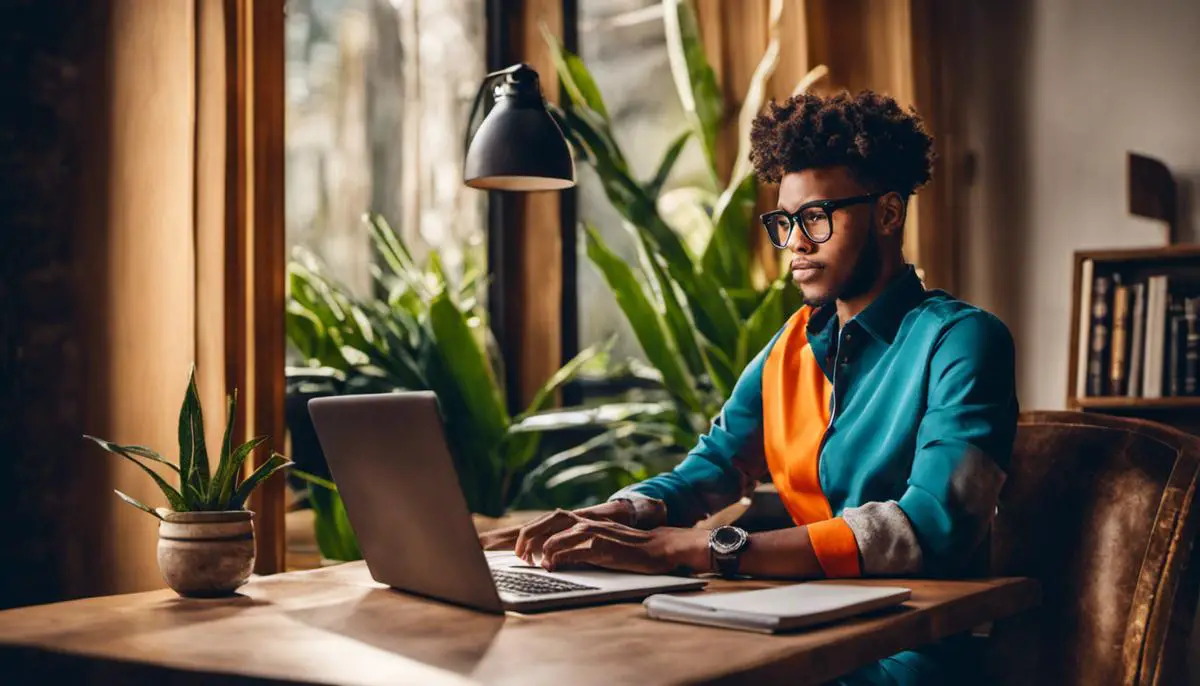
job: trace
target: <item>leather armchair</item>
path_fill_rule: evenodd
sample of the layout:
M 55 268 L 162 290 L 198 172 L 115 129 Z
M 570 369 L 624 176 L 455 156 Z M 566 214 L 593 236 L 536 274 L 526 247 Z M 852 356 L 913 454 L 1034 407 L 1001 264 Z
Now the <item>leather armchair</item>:
M 1186 651 L 1196 608 L 1199 571 L 1193 546 L 1197 530 L 1196 486 L 1200 459 L 1200 438 L 1153 422 L 1078 412 L 1028 412 L 1021 416 L 1013 458 L 991 535 L 989 569 L 993 576 L 1030 576 L 1042 582 L 1043 606 L 1024 618 L 996 625 L 986 648 L 991 671 L 1003 683 L 1072 685 L 1185 683 Z

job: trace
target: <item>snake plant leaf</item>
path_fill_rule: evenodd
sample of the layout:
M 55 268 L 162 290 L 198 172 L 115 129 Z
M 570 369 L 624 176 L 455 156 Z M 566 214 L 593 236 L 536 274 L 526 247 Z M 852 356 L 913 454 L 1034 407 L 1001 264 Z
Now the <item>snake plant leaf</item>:
M 246 501 L 255 488 L 272 475 L 277 472 L 294 464 L 294 463 L 278 453 L 273 453 L 267 461 L 262 464 L 247 478 L 237 487 L 229 503 L 228 509 L 232 510 L 243 509 Z
M 154 509 L 135 499 L 119 490 L 114 489 L 114 493 L 125 502 L 151 515 L 160 520 L 163 520 L 163 516 Z
M 233 497 L 236 481 L 242 471 L 242 467 L 247 457 L 259 446 L 267 440 L 266 435 L 253 438 L 235 449 L 228 463 L 228 468 L 224 470 L 221 476 L 220 490 L 214 504 L 215 509 L 227 510 L 238 509 L 229 505 Z
M 219 461 L 216 470 L 205 494 L 205 500 L 209 507 L 215 507 L 232 466 L 231 461 L 233 450 L 233 432 L 236 415 L 237 391 L 235 388 L 226 400 L 226 422 L 221 445 Z
M 137 456 L 146 458 L 163 465 L 175 472 L 178 475 L 180 471 L 177 465 L 168 461 L 158 453 L 144 446 L 134 445 L 119 445 L 118 448 L 123 451 Z M 96 441 L 101 439 L 92 439 Z
M 204 433 L 202 411 L 195 381 L 195 365 L 191 366 L 185 398 L 180 411 L 178 432 L 179 436 L 181 483 L 194 484 L 201 491 L 205 490 L 210 479 Z
M 107 451 L 127 459 L 149 475 L 156 483 L 167 499 L 172 510 L 179 512 L 191 511 L 188 504 L 180 492 L 168 483 L 156 472 L 140 461 L 136 456 L 131 453 L 124 451 L 120 445 L 88 435 L 83 436 L 94 442 Z

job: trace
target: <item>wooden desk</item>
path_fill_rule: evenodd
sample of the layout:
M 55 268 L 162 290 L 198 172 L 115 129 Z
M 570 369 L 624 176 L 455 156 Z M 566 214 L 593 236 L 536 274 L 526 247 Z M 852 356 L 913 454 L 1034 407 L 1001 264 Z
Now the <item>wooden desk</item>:
M 158 684 L 231 683 L 342 684 L 663 684 L 731 682 L 818 684 L 868 662 L 1027 610 L 1039 602 L 1039 585 L 1027 579 L 942 582 L 904 580 L 914 595 L 902 609 L 795 634 L 771 636 L 646 619 L 640 603 L 627 603 L 530 615 L 491 616 L 399 593 L 372 582 L 362 562 L 323 569 L 256 578 L 243 589 L 242 597 L 223 600 L 184 600 L 167 591 L 95 598 L 0 612 L 0 673 L 18 683 L 134 683 L 153 680 Z M 770 583 L 742 581 L 737 588 L 762 588 Z M 709 589 L 728 589 L 729 583 L 716 580 Z M 856 581 L 865 584 L 883 584 L 887 581 Z

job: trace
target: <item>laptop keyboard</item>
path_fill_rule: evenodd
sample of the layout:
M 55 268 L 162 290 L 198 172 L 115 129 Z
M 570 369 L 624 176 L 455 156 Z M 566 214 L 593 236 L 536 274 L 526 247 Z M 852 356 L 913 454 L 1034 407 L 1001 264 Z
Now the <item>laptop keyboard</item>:
M 574 591 L 597 590 L 599 588 L 574 583 L 539 574 L 535 574 L 492 569 L 492 574 L 498 589 L 505 592 L 527 595 L 540 595 Z

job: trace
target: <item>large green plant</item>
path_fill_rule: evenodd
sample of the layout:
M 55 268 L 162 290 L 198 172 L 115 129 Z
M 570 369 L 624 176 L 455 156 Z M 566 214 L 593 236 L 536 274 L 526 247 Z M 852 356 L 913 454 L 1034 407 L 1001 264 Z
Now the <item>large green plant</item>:
M 142 445 L 123 445 L 89 435 L 84 436 L 108 452 L 121 456 L 141 468 L 159 487 L 173 512 L 226 511 L 243 509 L 252 491 L 274 473 L 293 463 L 275 452 L 248 477 L 239 479 L 245 461 L 253 451 L 266 441 L 267 437 L 257 437 L 235 448 L 231 442 L 236 406 L 236 391 L 228 400 L 225 430 L 217 463 L 210 468 L 204 434 L 203 414 L 192 367 L 179 416 L 179 458 L 177 464 L 166 459 L 159 453 Z M 162 515 L 155 509 L 117 490 L 116 494 L 124 501 L 160 519 Z M 179 486 L 175 487 L 148 465 L 146 461 L 164 466 L 178 477 Z
M 504 401 L 503 366 L 494 353 L 485 313 L 476 292 L 482 282 L 470 269 L 459 284 L 445 274 L 435 250 L 421 267 L 403 242 L 381 217 L 371 216 L 366 223 L 383 267 L 373 270 L 376 296 L 359 298 L 324 273 L 315 257 L 299 251 L 289 268 L 286 336 L 308 365 L 332 368 L 347 376 L 347 385 L 361 391 L 432 390 L 437 396 L 463 491 L 473 512 L 491 516 L 501 515 L 518 500 L 569 507 L 576 505 L 580 484 L 603 474 L 610 484 L 632 482 L 641 473 L 631 473 L 627 461 L 600 462 L 592 472 L 561 475 L 552 483 L 540 449 L 543 424 L 525 421 L 548 405 L 559 387 L 574 377 L 585 364 L 607 350 L 607 343 L 590 347 L 570 361 L 542 386 L 523 413 L 511 416 Z
M 737 119 L 739 146 L 729 181 L 718 189 L 715 145 L 725 117 L 720 91 L 699 37 L 694 11 L 688 2 L 673 0 L 663 3 L 672 74 L 690 126 L 669 145 L 654 175 L 646 180 L 636 179 L 615 137 L 602 95 L 584 62 L 546 33 L 566 98 L 562 108 L 553 110 L 578 155 L 595 169 L 611 203 L 636 241 L 639 261 L 632 266 L 615 254 L 593 227 L 585 226 L 587 256 L 604 278 L 677 411 L 676 431 L 666 449 L 688 450 L 729 395 L 742 370 L 799 305 L 798 293 L 781 278 L 755 289 L 749 248 L 757 186 L 749 158 L 749 134 L 752 121 L 764 104 L 766 86 L 779 59 L 781 0 L 772 1 L 768 47 L 752 78 Z M 708 176 L 691 198 L 711 198 L 692 215 L 702 217 L 708 240 L 697 253 L 660 212 L 659 201 L 677 159 L 691 140 L 702 146 Z M 796 85 L 794 92 L 803 92 L 827 71 L 817 66 Z M 642 419 L 636 416 L 615 425 L 611 432 L 627 431 L 626 424 Z

